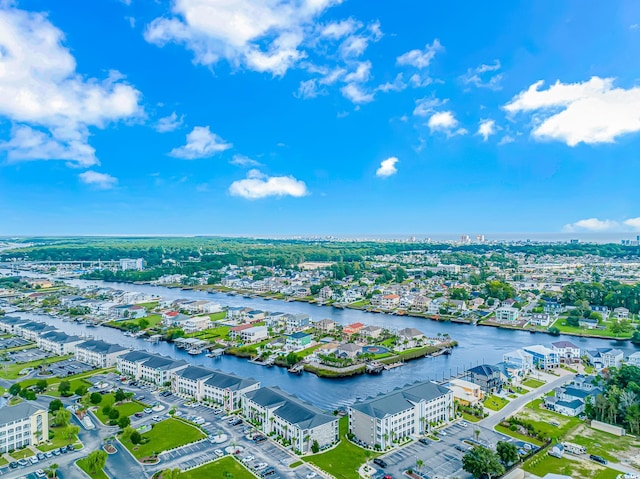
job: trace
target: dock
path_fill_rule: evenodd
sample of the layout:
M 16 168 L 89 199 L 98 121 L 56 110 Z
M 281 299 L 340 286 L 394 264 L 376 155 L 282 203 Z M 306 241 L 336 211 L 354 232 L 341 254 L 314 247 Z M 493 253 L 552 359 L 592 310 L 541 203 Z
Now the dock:
M 371 361 L 366 364 L 366 367 L 365 372 L 369 374 L 380 374 L 385 368 L 384 364 L 381 363 L 376 361 Z
M 304 365 L 303 363 L 299 363 L 295 365 L 290 367 L 288 370 L 289 373 L 296 374 L 302 374 L 302 373 L 304 369 Z
M 403 366 L 406 363 L 402 362 L 398 362 L 390 364 L 384 366 L 385 371 L 386 370 L 390 370 L 399 367 Z

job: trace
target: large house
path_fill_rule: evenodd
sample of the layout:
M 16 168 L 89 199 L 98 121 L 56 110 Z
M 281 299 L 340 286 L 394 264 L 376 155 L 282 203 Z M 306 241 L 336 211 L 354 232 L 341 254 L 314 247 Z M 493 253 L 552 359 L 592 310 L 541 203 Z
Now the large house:
M 496 321 L 501 322 L 513 322 L 518 320 L 520 314 L 520 310 L 511 306 L 503 306 L 495 309 L 495 315 Z
M 558 341 L 552 343 L 552 349 L 559 355 L 560 361 L 564 363 L 568 363 L 579 362 L 581 355 L 581 351 L 579 347 L 569 341 Z
M 48 412 L 35 404 L 30 402 L 23 402 L 14 406 L 8 406 L 0 408 L 0 454 L 20 449 L 29 446 L 34 446 L 49 440 L 49 435 Z
M 124 354 L 129 350 L 121 346 L 108 343 L 98 340 L 91 340 L 77 344 L 75 348 L 75 354 L 76 360 L 96 367 L 103 368 L 111 367 L 117 364 L 117 357 Z
M 521 378 L 523 377 L 534 369 L 534 362 L 532 354 L 527 352 L 522 349 L 518 349 L 504 354 L 503 357 L 503 362 L 512 368 L 517 371 L 517 376 Z
M 357 439 L 371 447 L 378 445 L 382 450 L 391 445 L 396 439 L 423 434 L 430 430 L 433 424 L 451 421 L 454 413 L 453 401 L 454 395 L 450 389 L 432 382 L 421 382 L 380 395 L 362 402 L 357 402 L 348 408 L 349 422 L 349 430 Z
M 259 381 L 248 378 L 242 378 L 232 374 L 196 366 L 190 366 L 176 372 L 173 377 L 172 386 L 172 391 L 178 395 L 192 398 L 198 401 L 209 402 L 222 405 L 225 409 L 230 411 L 240 409 L 243 394 L 261 387 Z
M 335 330 L 338 323 L 330 319 L 324 319 L 315 323 L 314 322 L 314 326 L 319 332 L 326 333 L 330 332 Z
M 86 341 L 78 336 L 71 336 L 61 331 L 56 330 L 47 332 L 38 337 L 37 342 L 39 348 L 45 351 L 49 351 L 61 356 L 74 353 L 76 345 Z
M 471 382 L 478 385 L 485 394 L 490 394 L 502 388 L 505 381 L 505 378 L 501 370 L 495 366 L 487 364 L 482 364 L 468 369 L 467 373 Z
M 523 350 L 533 356 L 533 362 L 535 367 L 539 369 L 547 369 L 559 367 L 560 361 L 559 353 L 542 345 L 533 345 L 524 347 Z
M 463 405 L 475 405 L 481 402 L 484 397 L 484 393 L 479 385 L 462 379 L 453 379 L 449 382 L 448 386 L 453 393 L 454 399 Z
M 300 331 L 310 326 L 311 320 L 310 316 L 302 313 L 296 314 L 287 314 L 284 316 L 286 332 L 290 333 Z
M 187 367 L 188 363 L 183 360 L 175 360 L 170 358 L 141 351 L 132 351 L 117 358 L 117 368 L 120 373 L 131 377 L 158 385 L 163 385 L 166 383 L 170 383 L 175 373 Z
M 547 313 L 532 313 L 530 317 L 530 324 L 534 326 L 548 327 L 551 322 L 551 316 Z
M 302 349 L 310 345 L 313 337 L 309 334 L 302 332 L 297 332 L 286 336 L 286 345 L 288 349 L 293 350 L 297 350 Z
M 258 423 L 260 429 L 266 434 L 274 433 L 291 442 L 293 448 L 302 453 L 307 453 L 316 441 L 319 447 L 329 446 L 336 443 L 339 439 L 338 420 L 336 416 L 326 414 L 315 407 L 293 396 L 286 393 L 277 387 L 264 387 L 244 394 L 243 405 L 243 412 L 244 416 Z
M 597 370 L 613 367 L 620 367 L 621 364 L 624 358 L 624 354 L 621 350 L 610 348 L 596 348 L 598 349 L 585 351 L 586 358 L 593 367 Z

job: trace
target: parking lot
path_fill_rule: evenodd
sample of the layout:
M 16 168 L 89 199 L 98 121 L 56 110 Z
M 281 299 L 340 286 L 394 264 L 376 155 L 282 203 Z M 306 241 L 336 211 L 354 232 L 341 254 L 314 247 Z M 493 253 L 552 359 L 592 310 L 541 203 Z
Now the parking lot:
M 476 438 L 475 431 L 479 431 L 478 438 L 478 443 L 494 450 L 498 441 L 513 442 L 521 447 L 522 443 L 512 438 L 476 424 L 460 421 L 439 430 L 440 434 L 439 441 L 428 440 L 427 445 L 417 441 L 381 457 L 387 463 L 387 467 L 383 469 L 371 464 L 379 470 L 377 476 L 390 474 L 394 477 L 402 477 L 403 472 L 407 469 L 412 468 L 416 471 L 416 464 L 418 459 L 422 460 L 423 464 L 419 472 L 423 477 L 432 479 L 439 478 L 446 479 L 453 478 L 468 479 L 473 476 L 462 469 L 462 458 L 468 449 L 472 448 Z
M 0 339 L 0 350 L 18 347 L 25 346 L 32 344 L 32 342 L 18 337 L 12 337 L 8 338 Z
M 38 348 L 31 349 L 9 353 L 9 358 L 11 362 L 18 363 L 22 363 L 41 360 L 50 357 L 54 356 L 54 354 L 43 350 Z
M 73 359 L 69 359 L 69 360 L 57 362 L 50 365 L 48 369 L 56 376 L 63 377 L 69 375 L 82 373 L 91 370 L 92 366 L 80 362 Z

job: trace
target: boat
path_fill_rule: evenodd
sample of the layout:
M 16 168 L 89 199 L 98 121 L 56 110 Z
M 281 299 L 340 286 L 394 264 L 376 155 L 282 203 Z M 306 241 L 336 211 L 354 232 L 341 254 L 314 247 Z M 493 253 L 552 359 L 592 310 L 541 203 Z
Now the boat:
M 202 351 L 194 348 L 195 349 L 189 349 L 187 352 L 188 354 L 193 355 L 197 355 L 201 354 Z

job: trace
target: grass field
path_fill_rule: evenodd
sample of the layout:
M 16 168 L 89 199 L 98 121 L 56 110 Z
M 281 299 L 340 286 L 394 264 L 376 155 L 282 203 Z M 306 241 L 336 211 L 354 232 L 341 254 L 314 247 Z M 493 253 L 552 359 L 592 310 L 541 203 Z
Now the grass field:
M 619 334 L 615 334 L 609 329 L 588 329 L 577 327 L 570 326 L 566 324 L 566 318 L 560 318 L 556 320 L 553 326 L 557 328 L 562 332 L 567 333 L 577 334 L 585 336 L 597 336 L 615 338 L 621 338 L 619 339 L 630 338 L 632 335 L 632 331 L 627 333 Z
M 2 457 L 0 457 L 0 467 L 4 466 L 8 464 L 8 461 Z
M 525 380 L 522 384 L 527 387 L 534 389 L 540 387 L 545 384 L 543 381 L 538 380 L 531 378 Z
M 517 414 L 518 417 L 532 423 L 536 429 L 551 438 L 562 440 L 567 433 L 572 430 L 582 422 L 579 418 L 565 416 L 542 408 L 540 406 L 542 400 L 538 399 L 531 402 Z
M 462 414 L 463 419 L 469 422 L 476 422 L 480 421 L 480 418 L 464 412 L 460 413 Z
M 562 474 L 583 479 L 614 479 L 618 476 L 619 472 L 597 464 L 591 461 L 573 461 L 566 458 L 560 459 L 547 455 L 540 455 L 524 463 L 523 469 L 540 477 L 542 477 L 549 473 Z
M 108 479 L 108 477 L 104 472 L 103 470 L 100 470 L 93 474 L 89 471 L 88 466 L 87 468 L 86 458 L 84 458 L 77 461 L 76 462 L 76 463 L 87 475 L 93 479 Z
M 26 447 L 25 449 L 17 450 L 9 454 L 11 457 L 17 460 L 30 457 L 34 455 L 35 453 Z
M 197 441 L 204 438 L 205 434 L 201 430 L 178 419 L 170 418 L 154 424 L 152 430 L 141 435 L 149 440 L 147 443 L 135 446 L 127 439 L 121 439 L 121 441 L 128 450 L 137 458 L 150 457 L 154 452 L 157 453 Z
M 365 450 L 353 444 L 346 439 L 346 434 L 348 430 L 348 417 L 341 418 L 339 423 L 340 437 L 340 443 L 334 448 L 327 452 L 308 457 L 307 462 L 312 463 L 331 474 L 337 479 L 359 479 L 358 469 L 368 459 Z M 378 456 L 378 454 L 371 452 L 370 455 L 371 458 Z
M 26 368 L 36 368 L 44 364 L 50 364 L 68 359 L 74 355 L 67 355 L 65 356 L 59 356 L 48 358 L 43 360 L 39 360 L 22 363 L 15 364 L 11 364 L 4 368 L 4 367 L 0 369 L 0 378 L 4 379 L 13 380 L 18 379 L 20 371 Z
M 513 431 L 501 425 L 496 425 L 495 430 L 504 434 L 515 438 L 520 440 L 525 441 L 538 446 L 542 446 L 543 442 L 539 441 L 538 439 L 529 437 L 519 433 L 520 432 Z
M 205 479 L 229 477 L 235 479 L 255 479 L 255 476 L 248 471 L 236 460 L 228 456 L 198 468 L 182 473 L 180 477 L 186 479 Z
M 118 410 L 120 414 L 120 417 L 126 416 L 130 416 L 138 412 L 142 412 L 148 405 L 145 404 L 138 401 L 127 401 L 114 406 L 115 398 L 113 393 L 103 395 L 102 402 L 98 406 L 98 410 L 94 412 L 98 418 L 105 424 L 109 422 L 109 420 L 104 414 L 102 410 L 106 405 L 108 405 Z
M 221 311 L 219 312 L 210 314 L 209 316 L 212 321 L 217 321 L 225 318 L 227 313 L 225 312 L 227 311 Z
M 77 437 L 75 435 L 70 439 L 65 439 L 62 437 L 61 430 L 54 427 L 50 427 L 50 431 L 54 433 L 54 438 L 49 439 L 48 443 L 43 443 L 36 447 L 38 450 L 45 452 L 75 443 L 77 441 Z
M 492 395 L 486 398 L 484 402 L 484 407 L 485 407 L 494 411 L 498 411 L 508 404 L 508 400 Z
M 617 436 L 604 432 L 595 430 L 583 424 L 582 424 L 565 436 L 566 440 L 586 447 L 589 454 L 596 454 L 606 459 L 611 462 L 621 462 L 621 458 L 627 453 L 627 457 L 637 455 L 639 446 L 634 437 L 630 436 Z

